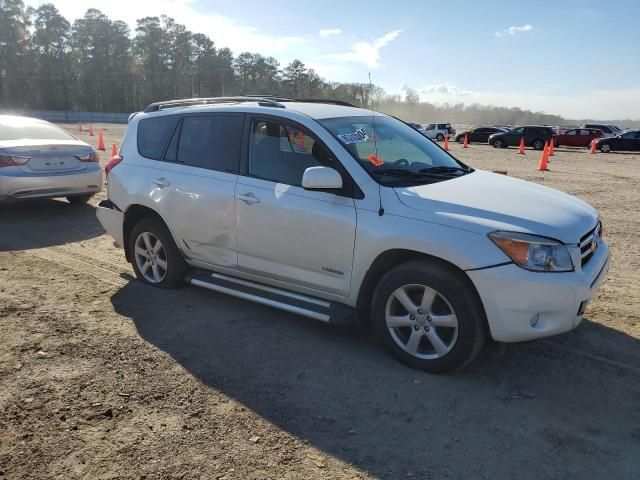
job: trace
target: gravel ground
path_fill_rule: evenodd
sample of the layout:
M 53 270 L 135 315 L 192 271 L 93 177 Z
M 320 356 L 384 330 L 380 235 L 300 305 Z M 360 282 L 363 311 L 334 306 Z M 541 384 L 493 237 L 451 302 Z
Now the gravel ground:
M 586 150 L 557 149 L 548 173 L 536 170 L 540 153 L 529 150 L 521 157 L 516 149 L 498 150 L 477 144 L 468 149 L 452 144 L 452 153 L 476 168 L 508 171 L 510 175 L 548 185 L 581 197 L 600 210 L 614 260 L 608 277 L 580 327 L 568 334 L 527 344 L 487 347 L 474 364 L 454 375 L 433 376 L 406 368 L 387 355 L 365 327 L 337 328 L 192 287 L 171 291 L 149 288 L 133 280 L 131 268 L 95 219 L 95 204 L 105 196 L 104 192 L 86 206 L 72 206 L 60 199 L 0 207 L 0 478 L 129 479 L 387 478 L 640 479 L 640 313 L 640 156 L 627 154 L 590 155 Z M 95 125 L 104 129 L 107 148 L 121 140 L 123 125 Z

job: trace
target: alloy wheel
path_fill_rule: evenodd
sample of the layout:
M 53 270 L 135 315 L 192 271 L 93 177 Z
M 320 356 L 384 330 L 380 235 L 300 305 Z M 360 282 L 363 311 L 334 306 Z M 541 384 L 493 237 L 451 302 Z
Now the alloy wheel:
M 150 283 L 156 284 L 162 282 L 166 276 L 168 263 L 164 247 L 159 239 L 153 233 L 147 232 L 143 232 L 138 235 L 134 244 L 135 251 L 134 254 L 136 264 L 142 276 Z
M 385 314 L 386 325 L 392 338 L 399 347 L 409 354 L 417 358 L 429 360 L 443 357 L 452 350 L 456 343 L 458 336 L 458 319 L 451 305 L 443 295 L 435 290 L 425 285 L 411 284 L 400 287 L 394 291 L 387 300 Z

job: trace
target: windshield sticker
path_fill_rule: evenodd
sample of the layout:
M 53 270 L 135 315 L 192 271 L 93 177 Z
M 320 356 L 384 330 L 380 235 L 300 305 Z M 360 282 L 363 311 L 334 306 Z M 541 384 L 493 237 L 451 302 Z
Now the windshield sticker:
M 343 134 L 339 134 L 338 137 L 344 144 L 351 144 L 365 142 L 369 141 L 369 137 L 363 128 L 361 128 L 352 133 Z
M 370 154 L 366 159 L 376 167 L 378 167 L 384 164 L 386 162 L 374 154 Z

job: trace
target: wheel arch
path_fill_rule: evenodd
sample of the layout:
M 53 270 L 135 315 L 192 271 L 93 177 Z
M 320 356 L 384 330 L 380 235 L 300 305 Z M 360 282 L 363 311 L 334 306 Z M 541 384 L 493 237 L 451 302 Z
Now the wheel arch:
M 156 218 L 163 223 L 171 234 L 171 230 L 165 220 L 154 210 L 146 206 L 139 204 L 133 204 L 128 206 L 124 213 L 123 230 L 123 240 L 126 260 L 129 262 L 133 261 L 131 260 L 128 247 L 129 241 L 129 236 L 132 230 L 137 223 L 144 218 Z
M 379 254 L 368 269 L 365 275 L 361 286 L 358 293 L 356 304 L 356 310 L 359 321 L 364 322 L 369 322 L 371 315 L 371 300 L 376 287 L 385 273 L 395 266 L 414 260 L 418 260 L 427 261 L 442 266 L 461 278 L 470 290 L 476 299 L 480 307 L 484 326 L 488 330 L 488 322 L 482 300 L 474 284 L 465 271 L 456 265 L 444 259 L 418 251 L 406 249 L 390 249 Z

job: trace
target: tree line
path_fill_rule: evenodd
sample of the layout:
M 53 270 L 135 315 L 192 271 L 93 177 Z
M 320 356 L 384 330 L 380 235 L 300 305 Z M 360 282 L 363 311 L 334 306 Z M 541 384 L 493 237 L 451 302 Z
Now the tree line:
M 0 109 L 69 110 L 105 112 L 130 112 L 140 110 L 153 101 L 177 98 L 223 96 L 250 94 L 270 94 L 294 98 L 336 99 L 398 115 L 408 121 L 437 121 L 476 124 L 521 124 L 528 123 L 565 124 L 563 117 L 517 109 L 476 105 L 435 105 L 420 101 L 414 91 L 408 91 L 406 96 L 386 95 L 383 89 L 369 83 L 343 83 L 327 81 L 298 59 L 283 66 L 273 57 L 246 51 L 235 56 L 228 47 L 218 46 L 207 35 L 192 32 L 168 16 L 150 16 L 137 20 L 134 33 L 124 21 L 110 19 L 98 9 L 89 9 L 83 17 L 71 22 L 64 18 L 53 4 L 44 4 L 36 9 L 26 6 L 22 0 L 0 0 Z

